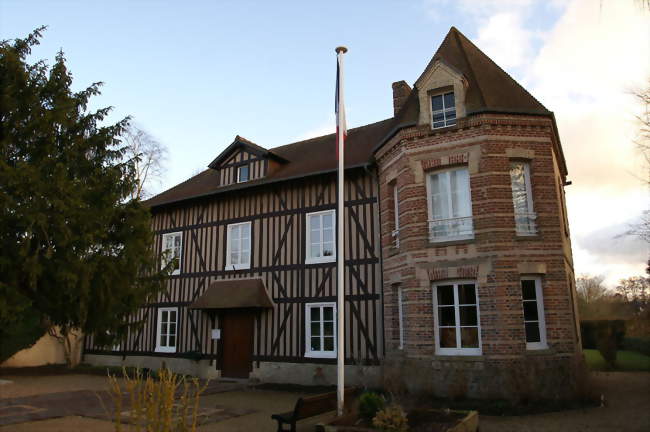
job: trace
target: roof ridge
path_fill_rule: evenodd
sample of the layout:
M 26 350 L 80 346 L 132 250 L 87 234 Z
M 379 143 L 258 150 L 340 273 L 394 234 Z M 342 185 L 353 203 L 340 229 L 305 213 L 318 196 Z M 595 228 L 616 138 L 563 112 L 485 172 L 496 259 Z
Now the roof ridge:
M 332 133 L 318 136 L 306 139 L 285 144 L 275 147 L 270 148 L 269 151 L 275 150 L 298 144 L 302 144 L 327 137 L 331 135 L 335 135 L 335 132 Z M 376 125 L 380 123 L 385 122 L 394 118 L 395 117 L 390 117 L 385 119 L 353 128 L 347 130 L 348 133 L 352 131 L 357 131 L 357 130 Z

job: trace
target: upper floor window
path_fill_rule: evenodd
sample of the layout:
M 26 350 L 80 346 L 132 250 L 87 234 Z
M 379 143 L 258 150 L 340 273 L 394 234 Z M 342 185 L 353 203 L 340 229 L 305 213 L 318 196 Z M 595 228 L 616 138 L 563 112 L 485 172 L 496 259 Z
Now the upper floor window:
M 331 262 L 336 259 L 334 235 L 335 237 L 335 210 L 324 211 L 306 214 L 306 247 L 307 253 L 306 264 L 316 263 Z
M 309 357 L 336 358 L 336 303 L 312 303 L 306 305 L 306 351 L 305 356 Z
M 155 352 L 176 352 L 177 338 L 177 328 L 178 308 L 175 307 L 171 308 L 159 308 L 158 310 L 156 347 Z
M 530 174 L 530 167 L 528 163 L 519 161 L 513 161 L 510 165 L 510 173 L 512 189 L 516 228 L 517 235 L 534 235 L 537 233 L 536 224 L 536 214 L 533 209 Z
M 397 185 L 395 182 L 392 186 L 393 190 L 393 201 L 394 223 L 394 230 L 392 231 L 392 235 L 394 242 L 394 247 L 399 249 L 399 242 L 400 244 L 399 235 L 399 231 L 400 227 L 399 222 L 399 211 L 398 190 Z
M 227 251 L 226 270 L 231 270 L 250 269 L 251 240 L 251 223 L 248 222 L 228 225 L 227 230 Z
M 429 199 L 429 229 L 430 241 L 434 242 L 441 241 L 469 239 L 473 238 L 473 227 L 469 175 L 468 168 L 456 168 L 431 174 L 428 177 Z
M 450 92 L 448 93 L 435 95 L 431 97 L 432 115 L 432 128 L 439 128 L 454 125 L 456 124 L 456 113 L 454 93 Z
M 547 348 L 545 322 L 541 278 L 537 277 L 523 277 L 521 281 L 522 297 L 524 317 L 524 323 L 527 349 L 543 349 Z
M 168 263 L 172 262 L 172 274 L 175 275 L 180 273 L 180 269 L 182 248 L 182 232 L 176 232 L 172 233 L 163 234 L 162 239 L 162 267 L 165 267 Z
M 247 182 L 249 179 L 249 165 L 244 165 L 237 168 L 237 181 L 238 183 Z
M 434 285 L 433 293 L 436 347 L 436 353 L 443 355 L 481 355 L 481 339 L 477 290 L 475 282 L 469 281 L 460 282 L 445 282 Z

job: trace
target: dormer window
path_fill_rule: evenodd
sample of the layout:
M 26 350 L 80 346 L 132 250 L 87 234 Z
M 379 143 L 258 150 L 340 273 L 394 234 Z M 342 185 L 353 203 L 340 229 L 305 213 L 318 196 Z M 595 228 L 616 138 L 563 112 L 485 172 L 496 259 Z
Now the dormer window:
M 456 111 L 454 93 L 452 92 L 434 95 L 431 97 L 432 117 L 432 128 L 440 128 L 457 124 L 456 123 Z
M 247 182 L 249 179 L 249 168 L 248 164 L 243 166 L 239 167 L 237 173 L 237 181 L 238 183 Z

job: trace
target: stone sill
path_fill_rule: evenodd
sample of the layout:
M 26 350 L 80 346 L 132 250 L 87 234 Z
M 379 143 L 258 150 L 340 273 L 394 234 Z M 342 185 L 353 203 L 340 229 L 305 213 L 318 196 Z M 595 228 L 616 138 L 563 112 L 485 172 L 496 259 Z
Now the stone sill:
M 392 256 L 399 254 L 400 251 L 399 248 L 393 247 L 395 246 L 391 246 L 388 248 L 387 255 L 387 256 L 391 257 Z
M 470 362 L 482 362 L 486 360 L 485 356 L 479 355 L 434 355 L 431 360 L 435 362 L 440 361 L 448 361 L 459 362 L 463 361 Z
M 427 242 L 427 248 L 443 247 L 447 246 L 460 245 L 471 244 L 475 243 L 475 238 L 470 239 L 454 240 L 453 240 L 441 242 L 430 242 L 432 241 Z
M 526 350 L 525 355 L 528 356 L 537 356 L 554 355 L 558 353 L 552 348 L 546 348 L 544 349 L 543 349 Z

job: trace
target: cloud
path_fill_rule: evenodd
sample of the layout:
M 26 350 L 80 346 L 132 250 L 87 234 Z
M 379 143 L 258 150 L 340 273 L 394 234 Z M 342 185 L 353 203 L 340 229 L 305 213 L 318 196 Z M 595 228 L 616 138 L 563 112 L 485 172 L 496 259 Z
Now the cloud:
M 532 45 L 533 33 L 525 28 L 523 13 L 514 11 L 516 12 L 502 12 L 494 14 L 487 18 L 484 25 L 479 28 L 478 32 L 478 36 L 474 42 L 498 64 L 505 69 L 519 67 L 525 64 L 530 59 L 532 52 Z
M 295 142 L 330 134 L 335 132 L 336 129 L 335 124 L 335 120 L 332 115 L 330 119 L 300 134 L 291 140 L 290 142 Z

